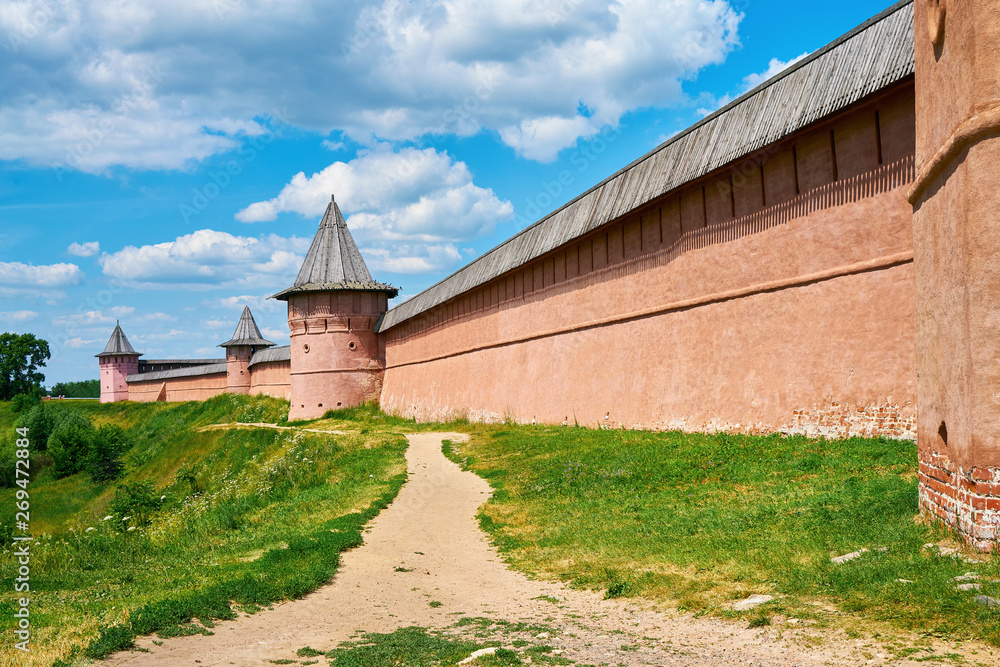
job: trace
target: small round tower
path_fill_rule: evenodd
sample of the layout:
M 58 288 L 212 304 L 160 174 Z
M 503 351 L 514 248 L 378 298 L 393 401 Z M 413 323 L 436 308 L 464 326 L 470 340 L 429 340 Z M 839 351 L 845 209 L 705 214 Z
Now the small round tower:
M 288 302 L 288 320 L 291 340 L 290 411 L 289 420 L 321 417 L 328 410 L 357 405 L 379 398 L 385 366 L 384 342 L 375 331 L 376 324 L 388 308 L 388 299 L 397 295 L 399 289 L 373 280 L 348 229 L 338 205 L 332 197 L 293 286 L 272 297 Z
M 227 373 L 227 392 L 249 394 L 251 386 L 250 362 L 254 354 L 259 350 L 274 346 L 274 343 L 263 338 L 249 308 L 245 306 L 237 327 L 231 339 L 219 345 L 226 350 Z
M 120 323 L 116 322 L 116 326 L 103 352 L 95 355 L 99 360 L 100 371 L 101 403 L 124 401 L 129 399 L 127 376 L 138 373 L 138 361 L 141 354 L 135 351 L 120 327 Z

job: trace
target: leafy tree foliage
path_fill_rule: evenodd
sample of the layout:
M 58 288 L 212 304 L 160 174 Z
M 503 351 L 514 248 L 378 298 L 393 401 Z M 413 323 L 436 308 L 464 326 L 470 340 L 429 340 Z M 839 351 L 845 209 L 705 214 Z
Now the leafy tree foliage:
M 31 334 L 1 333 L 0 338 L 0 400 L 10 400 L 18 394 L 39 394 L 45 377 L 38 369 L 45 366 L 45 362 L 51 357 L 48 342 Z
M 104 483 L 118 478 L 123 470 L 122 455 L 130 448 L 131 444 L 124 429 L 117 425 L 109 424 L 98 427 L 94 433 L 83 461 L 83 467 L 94 483 Z
M 95 433 L 94 427 L 87 418 L 73 412 L 69 412 L 57 422 L 48 441 L 48 452 L 53 461 L 53 471 L 57 479 L 65 477 L 81 471 Z
M 24 427 L 28 429 L 28 436 L 32 450 L 45 450 L 49 439 L 56 425 L 56 419 L 51 409 L 47 409 L 43 402 L 39 404 L 22 414 L 17 423 L 17 427 Z
M 92 380 L 57 383 L 50 388 L 49 393 L 50 396 L 63 396 L 69 398 L 100 398 L 100 382 L 97 378 Z
M 41 397 L 37 394 L 18 394 L 12 399 L 11 403 L 12 411 L 15 413 L 25 413 L 29 411 L 34 407 L 41 404 Z

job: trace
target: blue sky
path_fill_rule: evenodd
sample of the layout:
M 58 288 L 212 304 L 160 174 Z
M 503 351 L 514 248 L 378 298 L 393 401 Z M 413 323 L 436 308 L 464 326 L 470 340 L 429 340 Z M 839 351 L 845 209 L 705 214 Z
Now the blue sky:
M 305 0 L 96 0 L 31 0 L 0 5 L 0 331 L 31 332 L 50 341 L 53 355 L 46 370 L 47 384 L 98 377 L 95 354 L 102 350 L 118 318 L 133 345 L 148 358 L 221 356 L 217 346 L 233 332 L 243 305 L 249 305 L 267 338 L 287 344 L 284 304 L 265 298 L 291 284 L 332 191 L 375 278 L 401 287 L 400 300 L 414 295 L 807 53 L 824 45 L 888 6 L 885 0 L 799 3 L 752 0 L 430 0 L 318 3 Z

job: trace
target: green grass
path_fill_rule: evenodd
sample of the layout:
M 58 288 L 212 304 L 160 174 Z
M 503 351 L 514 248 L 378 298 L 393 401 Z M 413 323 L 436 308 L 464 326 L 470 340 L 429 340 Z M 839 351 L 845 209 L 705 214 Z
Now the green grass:
M 558 577 L 580 587 L 604 590 L 606 597 L 643 596 L 670 601 L 682 609 L 752 619 L 758 625 L 775 613 L 831 623 L 821 607 L 831 603 L 854 619 L 882 621 L 900 628 L 956 638 L 977 638 L 1000 646 L 1000 609 L 977 606 L 972 593 L 955 591 L 951 578 L 973 570 L 982 576 L 983 594 L 1000 598 L 1000 562 L 995 557 L 975 566 L 922 549 L 923 544 L 953 538 L 952 533 L 917 520 L 916 448 L 912 442 L 878 439 L 825 440 L 800 437 L 684 434 L 525 426 L 478 428 L 469 444 L 446 443 L 445 454 L 489 480 L 496 492 L 480 513 L 480 522 L 509 562 L 521 570 Z M 777 596 L 756 612 L 742 614 L 728 610 L 732 602 L 757 592 Z M 830 557 L 868 547 L 872 551 L 842 566 L 832 565 Z
M 452 666 L 486 645 L 463 639 L 446 637 L 437 632 L 429 632 L 423 628 L 410 626 L 387 634 L 364 633 L 359 640 L 345 642 L 326 654 L 334 667 L 365 667 L 396 666 L 411 667 Z M 482 656 L 474 663 L 483 667 L 515 666 L 525 664 L 512 650 L 499 649 L 492 655 Z
M 138 444 L 126 455 L 126 476 L 118 482 L 148 482 L 153 488 L 156 507 L 149 526 L 135 525 L 135 518 L 124 521 L 110 510 L 116 484 L 94 485 L 82 474 L 55 481 L 44 471 L 34 471 L 30 488 L 32 533 L 37 537 L 31 559 L 32 651 L 27 664 L 9 641 L 0 646 L 0 663 L 49 665 L 58 660 L 74 663 L 103 656 L 129 646 L 137 635 L 156 633 L 163 637 L 209 632 L 214 620 L 233 618 L 238 610 L 250 612 L 280 600 L 299 597 L 330 580 L 338 565 L 340 551 L 361 544 L 361 528 L 392 500 L 405 479 L 405 439 L 385 429 L 353 430 L 343 435 L 257 429 L 205 429 L 214 424 L 242 421 L 278 421 L 288 403 L 269 398 L 223 395 L 201 403 L 163 404 L 53 404 L 54 410 L 81 410 L 96 423 L 114 422 L 125 426 Z M 0 566 L 0 633 L 12 637 L 14 560 L 8 553 Z M 0 526 L 9 535 L 14 507 L 13 489 L 0 489 Z M 10 430 L 14 416 L 0 404 L 0 429 Z

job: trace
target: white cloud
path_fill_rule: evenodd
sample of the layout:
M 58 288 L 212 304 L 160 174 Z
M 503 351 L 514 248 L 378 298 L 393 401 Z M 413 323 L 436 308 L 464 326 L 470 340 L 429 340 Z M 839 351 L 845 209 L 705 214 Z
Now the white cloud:
M 472 238 L 491 230 L 497 221 L 511 216 L 512 210 L 510 203 L 498 199 L 491 189 L 476 186 L 466 164 L 432 148 L 407 148 L 395 151 L 385 144 L 380 144 L 348 162 L 337 162 L 308 177 L 301 171 L 272 199 L 254 203 L 236 214 L 237 219 L 246 222 L 274 220 L 280 212 L 294 212 L 306 217 L 318 217 L 326 209 L 331 193 L 335 193 L 342 210 L 349 218 L 352 233 L 365 237 L 396 240 L 450 240 Z
M 218 309 L 224 309 L 234 313 L 234 319 L 229 323 L 234 329 L 238 322 L 239 314 L 244 306 L 248 306 L 254 314 L 259 311 L 284 311 L 287 307 L 284 302 L 269 298 L 270 294 L 262 295 L 245 295 L 231 296 L 205 302 L 204 305 Z
M 157 312 L 135 315 L 135 307 L 129 306 L 117 306 L 101 310 L 83 311 L 72 314 L 58 316 L 53 319 L 53 324 L 60 326 L 73 327 L 82 327 L 112 324 L 119 320 L 125 320 L 131 323 L 140 322 L 166 322 L 173 321 L 177 318 L 165 313 Z
M 138 247 L 128 246 L 114 253 L 104 253 L 99 261 L 105 274 L 130 283 L 149 287 L 175 289 L 181 287 L 193 289 L 208 289 L 222 286 L 291 284 L 311 240 L 294 237 L 286 238 L 275 235 L 266 235 L 259 238 L 238 236 L 209 229 L 203 229 L 166 242 Z
M 414 274 L 440 272 L 461 263 L 464 259 L 455 246 L 451 244 L 404 244 L 386 248 L 366 248 L 361 252 L 369 258 L 367 263 L 372 273 L 383 272 Z
M 17 262 L 0 262 L 0 285 L 26 289 L 67 287 L 78 284 L 82 279 L 84 275 L 77 265 L 69 263 L 61 263 L 49 265 L 36 265 Z
M 16 311 L 10 311 L 0 312 L 0 321 L 13 322 L 23 322 L 33 320 L 38 317 L 39 313 L 29 310 L 20 310 Z
M 70 244 L 67 249 L 68 254 L 83 257 L 90 257 L 99 253 L 99 242 L 94 241 L 81 244 L 76 242 Z
M 290 336 L 288 329 L 277 329 L 269 327 L 264 327 L 260 330 L 265 337 L 273 342 L 289 340 Z
M 95 339 L 89 340 L 78 337 L 74 337 L 69 339 L 65 342 L 65 346 L 74 349 L 88 347 L 105 342 Z
M 0 5 L 0 32 L 6 65 L 0 72 L 0 157 L 97 173 L 116 165 L 142 169 L 180 169 L 213 154 L 232 149 L 242 137 L 261 134 L 263 116 L 282 116 L 298 127 L 326 134 L 338 130 L 354 140 L 407 140 L 431 133 L 473 134 L 483 129 L 497 131 L 521 155 L 543 160 L 598 127 L 614 125 L 628 109 L 671 106 L 683 100 L 680 83 L 708 64 L 721 62 L 737 44 L 740 15 L 724 0 L 413 0 L 385 0 L 379 5 L 343 0 L 334 11 L 316 0 L 199 1 L 175 0 L 123 3 L 119 0 L 26 0 Z M 282 110 L 273 109 L 273 100 L 281 100 Z
M 751 90 L 784 70 L 808 56 L 810 52 L 805 52 L 787 61 L 782 61 L 776 58 L 770 59 L 768 67 L 764 71 L 757 73 L 752 73 L 744 77 L 743 82 L 742 92 L 747 92 Z
M 499 221 L 509 219 L 514 212 L 510 202 L 499 200 L 491 189 L 476 186 L 466 164 L 432 148 L 422 149 L 410 148 L 394 151 L 383 143 L 348 162 L 335 162 L 320 172 L 307 176 L 300 172 L 272 199 L 254 203 L 236 214 L 244 222 L 272 220 L 280 213 L 292 212 L 317 219 L 325 210 L 331 193 L 335 193 L 352 233 L 362 248 L 372 270 L 412 273 L 440 270 L 461 260 L 452 242 L 469 240 L 491 232 Z

